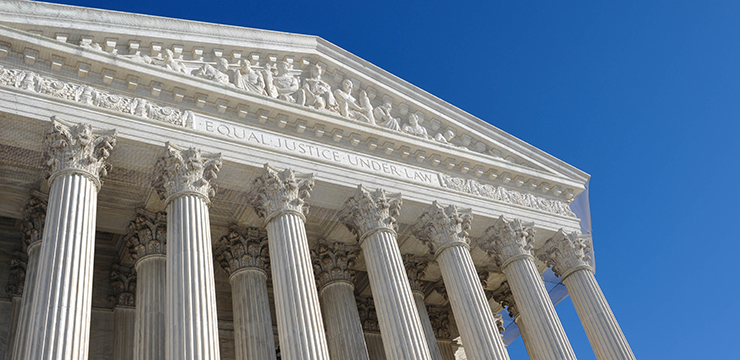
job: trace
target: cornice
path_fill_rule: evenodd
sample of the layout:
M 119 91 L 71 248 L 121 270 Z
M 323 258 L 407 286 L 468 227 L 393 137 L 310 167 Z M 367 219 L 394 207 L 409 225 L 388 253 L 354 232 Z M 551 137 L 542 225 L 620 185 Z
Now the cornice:
M 27 30 L 42 30 L 46 36 L 55 36 L 52 31 L 85 32 L 81 28 L 90 29 L 88 33 L 101 34 L 105 30 L 121 35 L 111 40 L 114 46 L 125 49 L 128 39 L 120 38 L 125 35 L 143 40 L 148 34 L 155 33 L 163 38 L 163 50 L 174 43 L 187 56 L 190 49 L 207 44 L 220 48 L 224 56 L 234 56 L 229 47 L 254 48 L 246 51 L 236 50 L 242 58 L 255 56 L 261 61 L 290 59 L 297 65 L 304 66 L 312 60 L 329 67 L 328 77 L 334 79 L 349 78 L 362 84 L 372 93 L 377 93 L 376 103 L 386 96 L 394 97 L 393 108 L 408 108 L 402 114 L 417 112 L 426 113 L 427 122 L 442 121 L 443 125 L 434 131 L 442 131 L 451 124 L 444 124 L 446 120 L 451 120 L 459 135 L 465 134 L 470 137 L 463 142 L 491 141 L 494 146 L 501 146 L 504 150 L 529 161 L 533 166 L 542 168 L 539 173 L 550 172 L 562 181 L 566 178 L 573 182 L 571 186 L 575 197 L 582 191 L 582 185 L 588 179 L 588 175 L 526 143 L 456 108 L 445 102 L 326 41 L 317 37 L 243 28 L 173 19 L 84 8 L 46 4 L 22 5 L 28 2 L 12 2 L 0 6 L 0 12 L 7 15 L 6 24 Z M 479 173 L 475 164 L 450 156 L 453 161 L 453 166 L 479 176 L 488 173 Z M 515 184 L 521 186 L 531 178 L 538 181 L 533 181 L 531 187 L 543 182 L 548 183 L 540 190 L 553 189 L 556 184 L 545 179 L 537 179 L 537 174 L 523 174 L 524 182 Z M 216 96 L 209 96 L 206 101 L 218 105 Z M 432 160 L 431 154 L 427 153 L 427 159 L 445 164 L 447 159 Z M 185 87 L 185 97 L 196 96 Z M 205 49 L 206 56 L 219 49 Z M 94 41 L 109 41 L 98 35 Z M 518 174 L 511 173 L 511 178 L 515 180 Z M 210 90 L 201 94 L 213 94 Z M 483 156 L 490 162 L 490 156 Z M 46 19 L 53 14 L 52 20 Z M 263 50 L 255 53 L 254 49 Z M 142 51 L 145 44 L 142 40 Z M 181 44 L 188 41 L 192 44 Z M 27 15 L 33 20 L 26 19 Z

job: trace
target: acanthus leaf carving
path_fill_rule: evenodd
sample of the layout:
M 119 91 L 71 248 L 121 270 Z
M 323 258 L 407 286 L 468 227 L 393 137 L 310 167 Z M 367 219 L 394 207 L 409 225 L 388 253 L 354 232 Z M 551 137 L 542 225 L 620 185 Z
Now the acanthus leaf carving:
M 10 263 L 10 267 L 8 284 L 6 286 L 6 291 L 9 296 L 22 296 L 24 291 L 26 272 L 28 260 L 28 256 L 26 253 L 18 251 L 14 251 Z
M 252 187 L 247 197 L 247 202 L 254 207 L 258 215 L 264 218 L 266 223 L 274 217 L 286 213 L 293 213 L 304 218 L 308 214 L 309 206 L 306 200 L 310 197 L 310 193 L 314 185 L 315 179 L 314 174 L 303 174 L 297 173 L 291 169 L 287 169 L 281 170 L 265 163 L 263 173 L 255 178 L 252 183 Z
M 136 278 L 136 273 L 132 268 L 123 266 L 119 264 L 113 264 L 109 277 L 111 286 L 115 294 L 108 299 L 112 304 L 113 307 L 121 305 L 122 306 L 135 306 Z
M 361 185 L 359 185 L 354 195 L 345 202 L 343 210 L 341 211 L 339 221 L 345 224 L 352 233 L 356 235 L 360 243 L 370 234 L 376 231 L 390 231 L 395 233 L 396 229 L 396 218 L 400 213 L 400 208 L 402 204 L 401 194 L 388 194 L 382 189 L 370 190 Z
M 361 323 L 364 331 L 376 333 L 380 331 L 377 315 L 372 297 L 364 297 L 356 296 L 356 302 Z
M 453 190 L 508 203 L 522 206 L 569 217 L 577 217 L 570 208 L 567 203 L 559 200 L 549 199 L 531 194 L 508 189 L 504 187 L 486 184 L 482 184 L 478 180 L 455 177 L 439 173 L 439 180 L 443 187 Z
M 518 219 L 508 220 L 503 215 L 498 218 L 494 224 L 486 230 L 484 235 L 476 241 L 475 245 L 490 255 L 494 257 L 497 266 L 502 270 L 512 261 L 523 256 L 532 256 L 532 244 L 535 234 L 534 223 L 526 223 Z
M 222 164 L 220 153 L 208 153 L 192 147 L 183 148 L 167 141 L 166 146 L 166 154 L 158 160 L 155 167 L 157 176 L 153 184 L 161 199 L 169 199 L 178 194 L 191 194 L 199 196 L 209 203 L 210 196 L 215 195 L 215 187 L 213 183 Z
M 435 200 L 432 204 L 419 218 L 411 231 L 415 237 L 428 245 L 435 256 L 439 255 L 441 251 L 451 246 L 460 245 L 468 247 L 469 243 L 469 234 L 472 218 L 472 211 L 469 209 L 459 209 L 454 205 L 450 205 L 445 207 Z
M 135 219 L 129 225 L 127 229 L 128 233 L 123 239 L 124 245 L 128 250 L 133 260 L 137 261 L 149 255 L 166 255 L 167 225 L 166 212 L 153 213 L 142 209 L 137 209 Z
M 31 192 L 31 196 L 24 210 L 24 219 L 21 224 L 23 235 L 23 244 L 26 252 L 30 245 L 42 241 L 45 222 L 48 198 L 48 195 L 47 195 L 34 190 Z
M 68 100 L 91 106 L 99 107 L 122 113 L 129 114 L 175 125 L 186 127 L 192 127 L 194 122 L 194 115 L 192 111 L 175 109 L 171 107 L 158 105 L 145 99 L 116 94 L 87 85 L 60 80 L 56 78 L 38 74 L 27 70 L 13 69 L 0 64 L 0 84 Z
M 574 272 L 581 269 L 593 270 L 590 263 L 591 257 L 591 249 L 585 238 L 589 235 L 583 235 L 578 232 L 566 233 L 563 229 L 559 229 L 554 236 L 546 241 L 542 248 L 537 251 L 537 257 L 551 267 L 556 275 L 561 277 L 561 281 Z
M 436 338 L 441 339 L 451 339 L 452 335 L 450 329 L 450 314 L 449 307 L 443 307 L 427 306 L 427 310 L 432 328 Z
M 221 238 L 219 245 L 214 253 L 216 259 L 222 267 L 227 273 L 232 274 L 241 269 L 252 268 L 264 271 L 269 271 L 269 254 L 267 233 L 255 227 L 242 228 L 232 225 L 229 233 Z
M 507 281 L 503 281 L 497 289 L 492 292 L 492 298 L 497 302 L 507 309 L 509 315 L 512 319 L 517 320 L 519 314 L 513 294 Z
M 429 262 L 427 259 L 423 258 L 410 254 L 404 254 L 404 263 L 407 273 L 412 291 L 423 291 L 423 280 L 422 280 L 425 276 L 426 269 L 428 268 Z
M 107 175 L 110 169 L 110 164 L 106 162 L 116 142 L 117 130 L 112 130 L 100 132 L 94 132 L 90 124 L 81 123 L 77 124 L 64 121 L 53 116 L 51 120 L 52 129 L 46 139 L 48 145 L 47 149 L 48 165 L 50 169 L 50 182 L 58 173 L 70 171 L 81 173 L 93 180 L 99 188 L 100 184 L 100 177 Z
M 333 282 L 338 281 L 353 282 L 354 272 L 352 268 L 359 253 L 360 249 L 356 247 L 347 245 L 341 242 L 335 242 L 333 243 L 322 240 L 317 245 L 311 252 L 313 265 L 319 289 Z

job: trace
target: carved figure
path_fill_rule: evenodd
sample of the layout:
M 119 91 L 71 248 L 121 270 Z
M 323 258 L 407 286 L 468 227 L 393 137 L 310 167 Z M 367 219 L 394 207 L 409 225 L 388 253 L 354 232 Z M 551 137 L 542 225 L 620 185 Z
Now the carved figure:
M 164 56 L 164 61 L 162 66 L 173 71 L 181 73 L 187 73 L 186 69 L 182 61 L 174 58 L 174 52 L 170 49 L 165 49 Z
M 351 95 L 353 84 L 350 80 L 346 79 L 342 83 L 342 89 L 336 89 L 334 93 L 336 97 L 339 108 L 339 111 L 341 115 L 346 117 L 350 117 L 350 110 L 358 111 L 362 111 L 362 109 L 356 102 L 355 98 Z
M 439 133 L 438 133 L 434 136 L 434 140 L 441 143 L 448 144 L 449 144 L 452 139 L 454 138 L 455 134 L 453 130 L 452 129 L 448 129 L 443 133 L 445 134 Z
M 419 136 L 428 139 L 430 138 L 427 133 L 427 131 L 421 124 L 422 120 L 418 116 L 417 114 L 413 113 L 409 115 L 409 124 L 403 126 L 403 131 L 409 134 Z
M 390 101 L 386 100 L 383 105 L 374 109 L 373 112 L 375 118 L 379 126 L 393 130 L 400 131 L 401 129 L 398 119 L 393 117 L 391 114 L 392 109 L 392 105 Z
M 294 76 L 289 73 L 290 69 L 290 65 L 286 61 L 281 61 L 276 64 L 277 73 L 274 77 L 270 75 L 272 79 L 268 94 L 273 97 L 288 101 L 292 103 L 303 103 L 299 100 L 305 100 L 300 97 L 296 100 L 295 94 L 300 89 L 299 80 Z
M 306 106 L 313 106 L 317 109 L 322 109 L 326 108 L 333 111 L 337 111 L 338 109 L 337 102 L 332 93 L 330 85 L 321 79 L 321 75 L 323 74 L 323 70 L 319 64 L 314 64 L 310 66 L 310 76 L 304 80 L 304 84 L 302 90 Z
M 230 81 L 228 74 L 228 61 L 224 58 L 219 58 L 217 61 L 217 67 L 211 66 L 210 64 L 206 63 L 200 68 L 194 71 L 193 75 L 216 81 L 224 85 L 233 86 Z
M 359 120 L 367 122 L 373 125 L 376 125 L 375 119 L 373 113 L 373 109 L 366 91 L 362 90 L 360 93 L 359 103 L 360 103 L 359 110 L 350 112 L 350 117 Z
M 240 68 L 235 73 L 234 84 L 236 88 L 250 92 L 265 95 L 267 94 L 265 90 L 265 82 L 262 74 L 252 69 L 251 64 L 248 60 L 244 59 L 239 61 Z

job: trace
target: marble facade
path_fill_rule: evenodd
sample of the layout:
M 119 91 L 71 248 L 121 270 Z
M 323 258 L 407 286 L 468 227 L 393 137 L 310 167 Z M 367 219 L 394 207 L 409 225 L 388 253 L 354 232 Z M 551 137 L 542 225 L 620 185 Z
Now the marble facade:
M 499 312 L 505 307 L 520 329 L 531 359 L 576 359 L 540 274 L 551 268 L 568 289 L 598 360 L 635 358 L 593 274 L 591 237 L 580 233 L 579 219 L 568 206 L 584 189 L 588 174 L 426 93 L 321 38 L 21 0 L 0 2 L 0 271 L 9 296 L 0 302 L 0 352 L 7 359 L 168 359 L 306 360 L 323 359 L 399 360 L 508 359 Z

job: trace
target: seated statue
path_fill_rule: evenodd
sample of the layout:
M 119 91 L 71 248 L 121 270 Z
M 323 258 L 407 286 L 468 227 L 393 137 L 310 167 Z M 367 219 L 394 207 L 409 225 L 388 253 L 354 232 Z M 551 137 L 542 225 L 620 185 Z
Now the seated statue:
M 267 91 L 269 96 L 294 103 L 302 103 L 301 98 L 303 96 L 298 96 L 298 100 L 295 96 L 299 89 L 299 80 L 294 76 L 290 74 L 290 64 L 284 61 L 281 61 L 276 64 L 277 74 L 273 76 L 272 72 L 269 69 L 264 72 Z
M 384 101 L 384 104 L 378 107 L 373 110 L 373 114 L 376 121 L 379 126 L 393 130 L 400 131 L 401 129 L 398 119 L 393 117 L 391 114 L 392 109 L 392 105 L 390 101 Z
M 302 90 L 306 106 L 313 106 L 317 109 L 322 109 L 326 108 L 333 111 L 337 111 L 338 107 L 337 102 L 332 93 L 330 85 L 321 79 L 323 72 L 321 66 L 317 64 L 310 65 L 310 77 L 305 78 Z
M 360 93 L 359 104 L 359 110 L 355 110 L 350 112 L 350 118 L 356 119 L 362 121 L 369 123 L 373 125 L 376 125 L 375 119 L 373 113 L 373 109 L 366 91 L 362 90 Z
M 422 120 L 418 116 L 417 114 L 413 113 L 409 115 L 409 124 L 403 126 L 403 131 L 409 134 L 419 136 L 428 139 L 430 138 L 427 133 L 427 131 L 421 124 Z
M 234 84 L 236 88 L 252 93 L 266 95 L 264 78 L 260 73 L 252 69 L 249 61 L 245 59 L 240 59 L 239 64 L 240 68 L 235 73 Z
M 181 73 L 187 73 L 186 69 L 182 62 L 178 59 L 175 59 L 173 51 L 169 49 L 165 49 L 164 56 L 164 61 L 162 66 L 170 70 Z
M 452 139 L 454 138 L 455 134 L 453 130 L 452 129 L 448 129 L 443 133 L 445 134 L 439 133 L 438 133 L 434 136 L 434 140 L 441 143 L 448 144 L 449 144 Z
M 211 66 L 210 64 L 206 63 L 200 68 L 194 71 L 193 75 L 204 78 L 209 79 L 228 86 L 233 86 L 230 81 L 229 75 L 227 74 L 228 70 L 228 60 L 224 58 L 219 58 L 217 61 L 217 67 Z
M 338 105 L 339 111 L 341 115 L 346 117 L 350 117 L 350 110 L 359 111 L 363 111 L 360 107 L 356 102 L 355 98 L 351 95 L 353 84 L 349 79 L 345 79 L 342 83 L 342 89 L 336 89 L 334 92 Z

